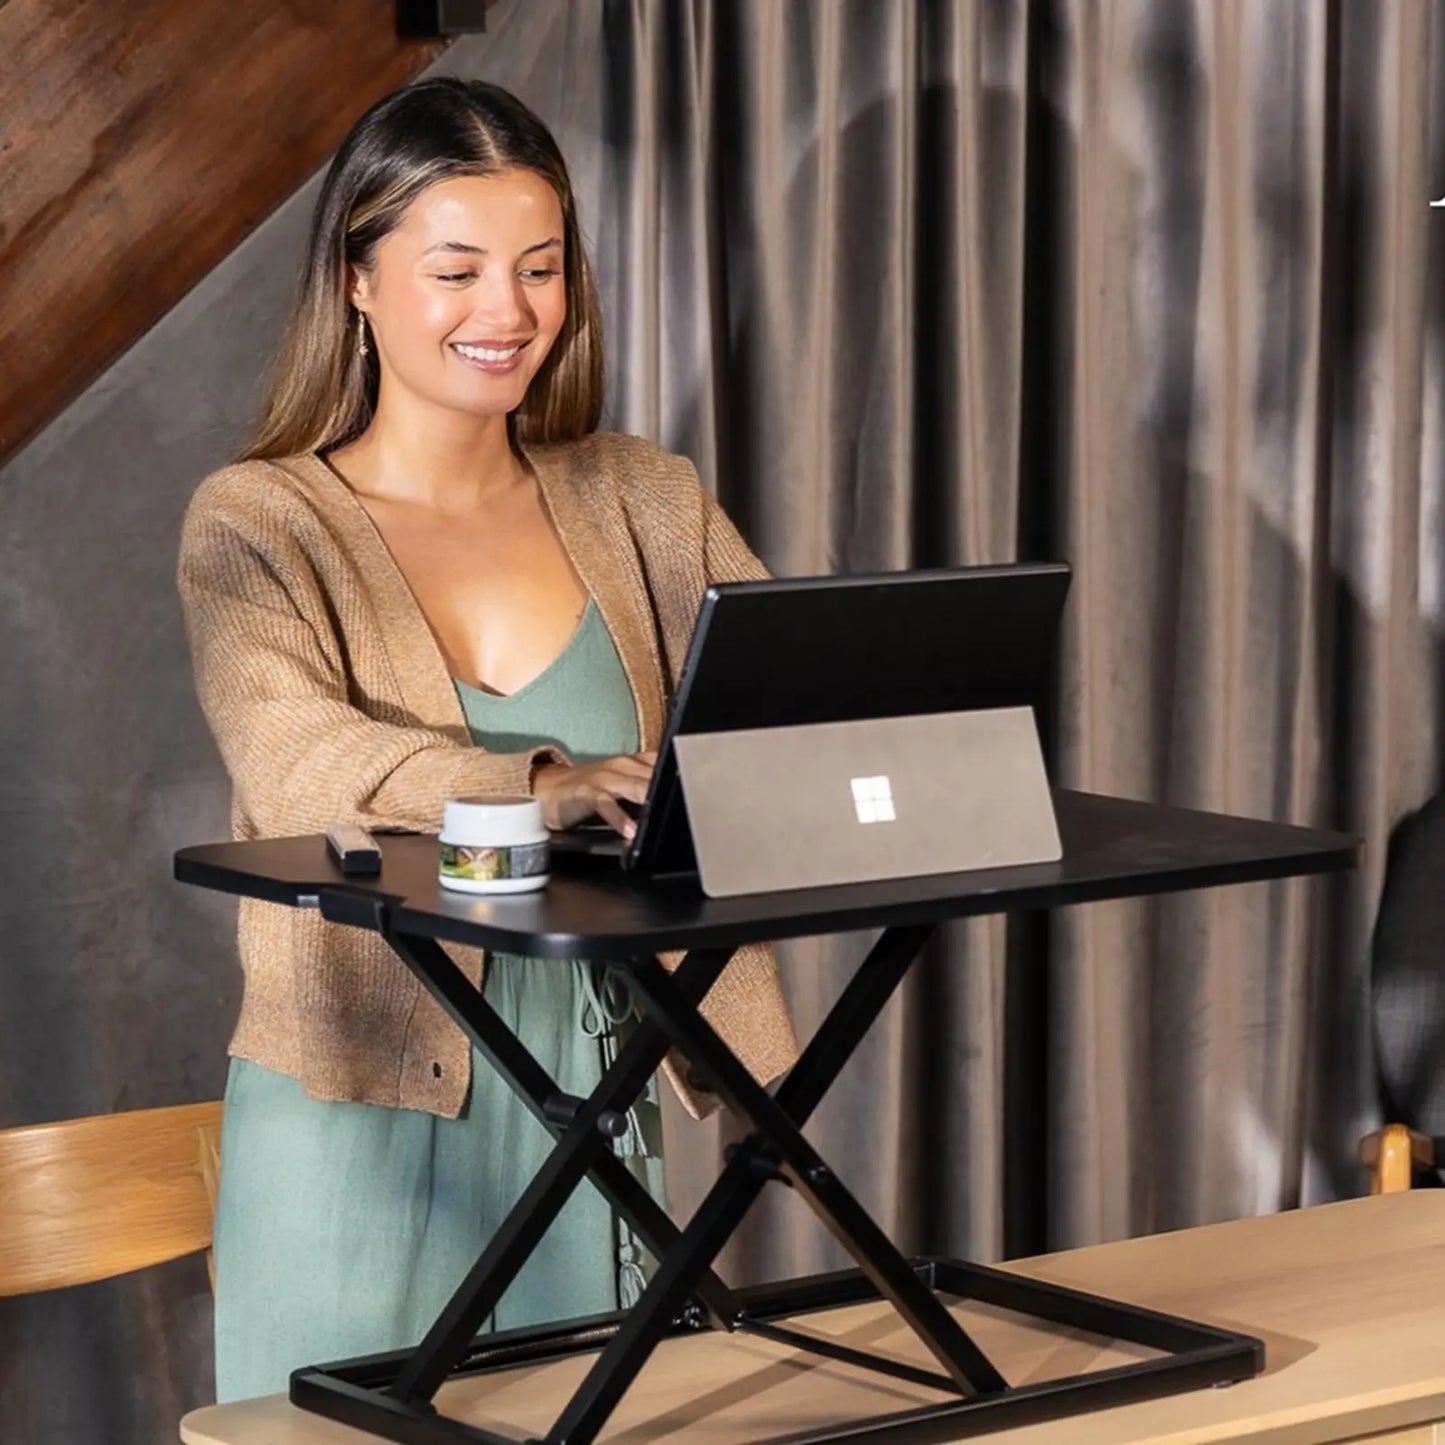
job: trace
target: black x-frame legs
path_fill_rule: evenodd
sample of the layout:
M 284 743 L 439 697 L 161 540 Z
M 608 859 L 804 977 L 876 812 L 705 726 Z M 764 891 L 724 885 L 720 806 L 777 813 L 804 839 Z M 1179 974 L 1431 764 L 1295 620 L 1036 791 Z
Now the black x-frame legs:
M 436 941 L 392 931 L 381 903 L 369 900 L 361 917 L 356 896 L 337 889 L 319 899 L 326 916 L 375 928 L 557 1140 L 553 1151 L 417 1348 L 295 1371 L 290 1396 L 297 1405 L 407 1445 L 520 1445 L 516 1439 L 438 1414 L 432 1398 L 450 1374 L 502 1369 L 589 1350 L 598 1354 L 545 1438 L 545 1445 L 590 1445 L 658 1344 L 669 1337 L 709 1329 L 745 1331 L 937 1390 L 939 1403 L 815 1432 L 808 1439 L 940 1440 L 1250 1377 L 1264 1367 L 1261 1343 L 1244 1336 L 959 1261 L 905 1259 L 800 1132 L 921 950 L 934 926 L 894 927 L 883 933 L 774 1095 L 761 1088 L 698 1010 L 732 950 L 694 949 L 671 975 L 653 958 L 623 965 L 644 1005 L 642 1019 L 588 1099 L 565 1096 Z M 659 1261 L 644 1294 L 631 1310 L 543 1327 L 476 1336 L 571 1194 L 589 1176 Z M 680 1232 L 611 1150 L 610 1138 L 672 1046 L 753 1131 L 734 1151 L 690 1222 Z M 790 1184 L 858 1263 L 858 1270 L 733 1292 L 711 1271 L 714 1260 L 770 1180 Z M 940 1295 L 973 1300 L 1159 1351 L 1157 1358 L 1067 1379 L 1011 1388 L 945 1305 Z M 779 1323 L 814 1310 L 882 1296 L 891 1302 L 933 1357 L 934 1370 L 900 1363 Z

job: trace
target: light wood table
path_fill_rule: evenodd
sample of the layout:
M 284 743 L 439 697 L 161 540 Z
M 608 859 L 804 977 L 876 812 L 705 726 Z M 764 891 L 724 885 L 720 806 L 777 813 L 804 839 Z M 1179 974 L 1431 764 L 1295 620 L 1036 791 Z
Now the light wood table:
M 1273 1444 L 1382 1438 L 1403 1445 L 1445 1445 L 1445 1377 L 1445 1190 L 1427 1190 L 1352 1201 L 1057 1254 L 1009 1266 L 1022 1273 L 1255 1335 L 1265 1342 L 1268 1364 L 1264 1375 L 1233 1387 L 1200 1391 L 1007 1432 L 1011 1445 L 1125 1445 L 1129 1442 L 1267 1441 Z M 610 1445 L 718 1445 L 786 1438 L 838 1419 L 866 1418 L 937 1401 L 938 1392 L 864 1372 L 756 1338 L 703 1335 L 663 1344 L 599 1438 Z M 521 1437 L 542 1437 L 590 1361 L 589 1355 L 444 1385 L 437 1402 L 448 1415 Z M 969 1306 L 957 1306 L 958 1314 L 1010 1382 L 1043 1380 L 1137 1359 L 1140 1352 Z M 278 1396 L 194 1411 L 180 1425 L 186 1445 L 361 1445 L 373 1437 L 298 1410 Z M 925 1364 L 923 1352 L 885 1304 L 872 1303 L 798 1317 L 800 1327 Z

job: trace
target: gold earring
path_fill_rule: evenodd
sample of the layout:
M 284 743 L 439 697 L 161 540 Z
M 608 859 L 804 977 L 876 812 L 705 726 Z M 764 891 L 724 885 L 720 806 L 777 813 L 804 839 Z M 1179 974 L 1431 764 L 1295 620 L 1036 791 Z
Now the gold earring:
M 357 312 L 357 350 L 359 357 L 364 358 L 369 354 L 364 313 Z

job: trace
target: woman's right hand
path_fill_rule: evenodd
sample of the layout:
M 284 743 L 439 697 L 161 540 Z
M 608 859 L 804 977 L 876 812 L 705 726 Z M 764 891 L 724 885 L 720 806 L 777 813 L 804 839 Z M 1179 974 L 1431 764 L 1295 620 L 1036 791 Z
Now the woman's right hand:
M 614 757 L 580 765 L 544 764 L 533 774 L 533 793 L 542 806 L 547 827 L 558 830 L 570 828 L 592 817 L 599 817 L 629 841 L 636 833 L 636 824 L 621 803 L 624 799 L 640 806 L 646 798 L 657 756 L 655 750 L 634 755 Z

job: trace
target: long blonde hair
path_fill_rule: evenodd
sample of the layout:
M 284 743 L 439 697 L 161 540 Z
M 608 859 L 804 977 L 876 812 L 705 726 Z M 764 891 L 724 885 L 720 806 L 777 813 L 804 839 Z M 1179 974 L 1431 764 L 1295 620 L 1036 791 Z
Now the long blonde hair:
M 564 326 L 509 424 L 515 441 L 524 444 L 573 440 L 597 428 L 603 397 L 603 360 L 600 315 L 566 164 L 547 126 L 514 96 L 493 84 L 440 77 L 407 86 L 374 105 L 349 132 L 328 169 L 313 218 L 298 294 L 272 374 L 258 431 L 243 459 L 266 459 L 335 449 L 359 436 L 370 423 L 376 403 L 380 372 L 374 346 L 364 357 L 357 346 L 355 312 L 349 300 L 348 268 L 370 268 L 378 242 L 399 224 L 410 203 L 429 185 L 460 175 L 490 175 L 518 168 L 541 175 L 556 191 L 564 214 L 564 278 L 567 306 Z

